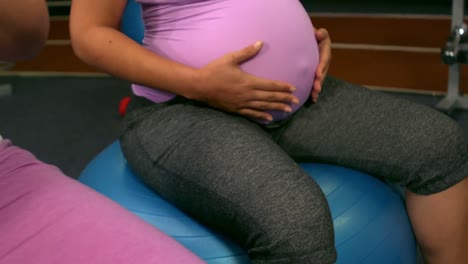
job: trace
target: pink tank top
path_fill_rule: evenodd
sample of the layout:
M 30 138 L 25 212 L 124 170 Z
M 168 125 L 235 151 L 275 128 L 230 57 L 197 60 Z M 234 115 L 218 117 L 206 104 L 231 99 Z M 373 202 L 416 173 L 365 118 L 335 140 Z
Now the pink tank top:
M 297 88 L 295 94 L 301 101 L 301 105 L 292 105 L 293 111 L 297 110 L 310 95 L 319 58 L 317 45 L 312 24 L 308 15 L 299 0 L 143 0 L 137 0 L 142 6 L 142 13 L 145 25 L 145 33 L 143 45 L 150 50 L 171 60 L 190 66 L 199 68 L 220 57 L 227 53 L 241 49 L 259 40 L 264 41 L 264 47 L 256 57 L 242 64 L 241 68 L 248 73 L 264 78 L 288 82 Z M 163 102 L 173 98 L 174 94 L 137 85 L 132 85 L 133 92 L 137 95 L 145 97 L 154 102 Z M 274 115 L 276 121 L 286 118 L 288 114 Z

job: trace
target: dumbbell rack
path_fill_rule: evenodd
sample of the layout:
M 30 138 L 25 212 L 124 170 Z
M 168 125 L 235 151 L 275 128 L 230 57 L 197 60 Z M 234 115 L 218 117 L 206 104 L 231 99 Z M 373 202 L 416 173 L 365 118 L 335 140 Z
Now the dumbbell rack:
M 442 59 L 444 63 L 448 64 L 449 68 L 448 77 L 448 87 L 446 96 L 436 105 L 436 108 L 444 112 L 450 112 L 455 109 L 463 109 L 468 110 L 468 97 L 464 96 L 460 90 L 460 71 L 462 63 L 468 63 L 466 59 L 468 51 L 468 43 L 463 43 L 462 39 L 465 39 L 468 34 L 466 25 L 464 23 L 464 0 L 452 0 L 452 11 L 451 26 L 452 34 L 449 38 L 446 48 L 442 50 Z

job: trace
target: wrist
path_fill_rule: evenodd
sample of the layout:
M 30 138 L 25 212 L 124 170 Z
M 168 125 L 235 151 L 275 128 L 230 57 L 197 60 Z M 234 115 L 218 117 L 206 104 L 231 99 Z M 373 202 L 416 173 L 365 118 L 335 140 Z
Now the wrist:
M 188 99 L 193 100 L 201 101 L 201 97 L 205 80 L 204 74 L 202 70 L 201 69 L 191 68 L 188 73 L 188 79 L 189 81 L 187 86 L 186 84 L 186 88 L 182 95 L 183 96 Z

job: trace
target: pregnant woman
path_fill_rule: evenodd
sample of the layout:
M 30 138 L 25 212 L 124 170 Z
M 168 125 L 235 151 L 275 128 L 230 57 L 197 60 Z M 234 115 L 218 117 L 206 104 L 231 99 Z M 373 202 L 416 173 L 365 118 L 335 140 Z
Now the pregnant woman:
M 145 24 L 144 46 L 139 45 L 117 30 L 127 0 L 73 0 L 71 15 L 71 36 L 75 53 L 86 62 L 120 78 L 133 82 L 133 98 L 124 122 L 125 126 L 121 139 L 123 151 L 130 164 L 143 181 L 168 200 L 206 225 L 228 236 L 244 247 L 253 263 L 334 263 L 336 259 L 332 221 L 327 201 L 317 184 L 297 165 L 297 161 L 318 161 L 352 167 L 406 187 L 407 208 L 419 243 L 427 263 L 466 263 L 467 258 L 468 220 L 468 146 L 462 130 L 449 118 L 428 108 L 331 78 L 325 80 L 319 101 L 321 70 L 328 63 L 329 51 L 326 45 L 319 57 L 318 43 L 328 45 L 328 40 L 315 39 L 314 28 L 299 0 L 140 0 Z

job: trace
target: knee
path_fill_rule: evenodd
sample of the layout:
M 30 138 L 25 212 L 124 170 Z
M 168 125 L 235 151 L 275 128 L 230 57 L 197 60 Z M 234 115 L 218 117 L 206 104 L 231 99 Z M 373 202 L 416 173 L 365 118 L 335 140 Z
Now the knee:
M 277 264 L 282 263 L 334 263 L 336 260 L 336 253 L 334 245 L 334 234 L 332 218 L 328 204 L 325 197 L 318 187 L 314 186 L 313 196 L 309 191 L 303 192 L 297 189 L 288 194 L 283 194 L 281 199 L 288 201 L 286 202 L 277 203 L 271 210 L 264 211 L 259 224 L 261 227 L 254 243 L 248 251 L 249 256 L 254 264 L 265 263 L 273 263 Z
M 422 162 L 431 163 L 437 162 L 438 160 L 442 161 L 459 158 L 459 157 L 467 154 L 467 143 L 462 128 L 455 122 L 448 118 L 442 122 L 439 124 L 441 125 L 433 126 L 429 129 L 424 130 L 416 141 L 421 145 L 420 151 L 423 159 Z
M 412 191 L 421 194 L 429 194 L 441 191 L 455 184 L 468 174 L 468 142 L 461 127 L 451 119 L 447 118 L 436 125 L 432 126 L 430 129 L 426 131 L 414 142 L 420 146 L 415 146 L 416 153 L 412 153 L 416 158 L 413 162 L 412 166 L 414 170 L 412 173 L 413 177 L 408 182 L 407 186 Z

